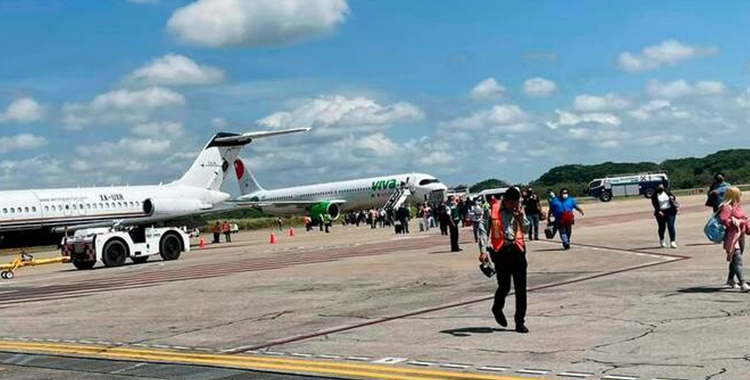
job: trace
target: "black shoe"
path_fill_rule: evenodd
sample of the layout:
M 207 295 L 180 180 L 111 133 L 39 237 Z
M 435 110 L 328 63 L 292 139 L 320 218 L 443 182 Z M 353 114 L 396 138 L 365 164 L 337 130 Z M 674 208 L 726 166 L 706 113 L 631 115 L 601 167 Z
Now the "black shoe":
M 563 245 L 564 249 L 565 250 L 569 250 L 570 248 L 570 244 L 567 243 Z
M 494 311 L 493 309 L 493 312 L 496 322 L 501 326 L 505 328 L 508 324 L 507 320 L 503 312 L 501 311 Z
M 516 332 L 524 334 L 529 332 L 528 328 L 523 324 L 517 324 L 516 327 Z
M 453 252 L 460 252 L 464 251 L 460 248 L 453 250 L 450 251 Z

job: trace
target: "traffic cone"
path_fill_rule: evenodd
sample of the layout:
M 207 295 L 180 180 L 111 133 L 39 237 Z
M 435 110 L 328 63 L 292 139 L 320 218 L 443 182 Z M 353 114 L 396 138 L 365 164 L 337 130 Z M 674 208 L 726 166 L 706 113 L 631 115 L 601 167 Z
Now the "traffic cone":
M 272 229 L 271 231 L 270 238 L 270 244 L 276 244 L 276 236 Z
M 292 227 L 290 227 L 289 232 L 289 237 L 294 237 L 295 235 L 294 228 Z
M 201 235 L 199 242 L 199 249 L 204 249 L 205 245 L 205 242 L 203 237 Z

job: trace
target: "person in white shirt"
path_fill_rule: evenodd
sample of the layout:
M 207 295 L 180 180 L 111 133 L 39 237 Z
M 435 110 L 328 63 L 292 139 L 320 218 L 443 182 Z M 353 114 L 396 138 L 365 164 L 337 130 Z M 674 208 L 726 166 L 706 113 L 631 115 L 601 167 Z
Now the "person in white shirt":
M 665 237 L 665 231 L 669 230 L 670 242 L 671 248 L 677 248 L 676 237 L 676 217 L 678 210 L 678 204 L 675 196 L 670 191 L 665 188 L 664 184 L 660 184 L 657 188 L 656 192 L 651 199 L 654 210 L 654 214 L 658 224 L 658 230 L 660 242 L 660 247 L 666 248 Z

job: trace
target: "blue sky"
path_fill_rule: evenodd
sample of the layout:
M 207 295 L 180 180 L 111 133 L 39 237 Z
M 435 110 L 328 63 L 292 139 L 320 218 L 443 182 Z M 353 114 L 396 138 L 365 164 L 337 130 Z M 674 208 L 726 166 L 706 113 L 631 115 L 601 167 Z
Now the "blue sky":
M 750 115 L 748 27 L 749 2 L 664 1 L 608 2 L 594 1 L 485 1 L 245 0 L 118 0 L 96 1 L 70 0 L 0 1 L 0 188 L 107 184 L 145 184 L 175 179 L 187 168 L 201 146 L 216 130 L 239 131 L 310 125 L 315 129 L 305 136 L 255 142 L 242 153 L 268 187 L 408 171 L 430 172 L 452 185 L 494 177 L 527 182 L 557 164 L 627 160 L 654 161 L 749 145 L 747 120 Z M 231 178 L 225 189 L 233 191 L 236 186 Z

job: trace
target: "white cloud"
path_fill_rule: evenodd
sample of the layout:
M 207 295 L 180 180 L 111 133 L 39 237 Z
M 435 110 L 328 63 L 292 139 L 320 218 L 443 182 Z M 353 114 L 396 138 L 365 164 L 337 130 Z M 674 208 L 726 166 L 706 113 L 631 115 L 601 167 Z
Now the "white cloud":
M 621 53 L 619 59 L 619 66 L 624 70 L 632 72 L 639 72 L 653 70 L 665 65 L 674 65 L 680 62 L 693 59 L 704 56 L 714 55 L 718 53 L 718 48 L 711 46 L 699 46 L 683 44 L 675 40 L 666 40 L 658 44 L 647 47 L 641 50 L 640 54 L 635 54 L 628 52 Z
M 76 130 L 92 124 L 106 124 L 142 122 L 146 120 L 153 111 L 182 105 L 186 102 L 182 95 L 168 89 L 156 87 L 137 90 L 118 89 L 97 96 L 89 103 L 67 103 L 62 106 L 63 121 L 68 128 Z
M 178 137 L 184 134 L 184 128 L 182 124 L 177 122 L 149 122 L 151 123 L 138 124 L 132 128 L 132 133 L 139 136 L 149 137 L 170 138 Z
M 211 123 L 212 127 L 219 129 L 221 129 L 225 128 L 228 124 L 228 123 L 225 119 L 220 117 L 217 117 L 212 119 Z
M 34 98 L 24 97 L 15 100 L 9 104 L 4 112 L 0 112 L 0 123 L 8 123 L 12 122 L 23 123 L 28 123 L 38 121 L 43 118 L 43 108 Z
M 523 90 L 525 94 L 529 96 L 540 97 L 544 97 L 548 96 L 557 91 L 558 87 L 556 83 L 548 79 L 543 78 L 539 77 L 535 77 L 527 80 L 523 83 Z
M 184 55 L 168 54 L 161 57 L 156 58 L 136 70 L 131 74 L 126 77 L 125 82 L 134 85 L 162 85 L 166 86 L 195 85 L 203 85 L 221 83 L 225 77 L 224 71 L 220 68 L 199 64 Z
M 519 106 L 510 104 L 511 105 L 497 105 L 488 110 L 480 111 L 476 112 L 469 116 L 455 119 L 447 122 L 439 123 L 445 129 L 468 129 L 470 130 L 502 126 L 516 125 L 525 119 L 525 114 Z M 453 131 L 448 132 L 453 134 Z
M 212 47 L 273 45 L 298 42 L 309 38 L 330 35 L 338 25 L 345 21 L 349 13 L 349 8 L 346 0 L 199 0 L 177 10 L 171 16 L 167 25 L 168 30 L 184 42 L 199 45 Z
M 363 97 L 348 97 L 337 95 L 335 96 L 324 96 L 316 98 L 291 111 L 277 112 L 257 121 L 261 125 L 273 128 L 283 128 L 313 126 L 318 128 L 314 133 L 320 133 L 324 130 L 329 131 L 336 128 L 347 127 L 351 128 L 362 127 L 388 127 L 394 124 L 418 121 L 424 118 L 423 112 L 417 107 L 409 103 L 403 102 L 394 103 L 389 105 L 382 105 L 371 99 Z
M 510 142 L 506 141 L 500 141 L 493 144 L 492 145 L 492 149 L 497 153 L 506 153 L 510 151 Z
M 671 108 L 671 103 L 669 100 L 661 99 L 655 99 L 650 101 L 646 104 L 628 113 L 632 117 L 642 121 L 649 119 L 655 111 L 658 111 L 667 108 Z
M 41 136 L 25 133 L 7 137 L 0 137 L 0 154 L 8 153 L 12 151 L 37 149 L 47 145 L 48 143 L 47 139 Z
M 630 102 L 626 99 L 612 93 L 609 93 L 603 96 L 598 96 L 586 94 L 577 95 L 574 101 L 574 107 L 577 111 L 588 112 L 596 112 L 627 109 L 630 105 Z
M 558 120 L 555 122 L 549 121 L 546 123 L 549 128 L 554 130 L 561 126 L 575 126 L 584 123 L 590 123 L 615 126 L 619 126 L 621 123 L 621 119 L 616 115 L 609 113 L 591 113 L 577 114 L 570 112 L 559 110 L 555 110 L 558 116 Z
M 97 156 L 101 158 L 109 158 L 128 159 L 130 155 L 139 156 L 143 156 L 164 155 L 170 152 L 171 141 L 167 139 L 141 138 L 134 139 L 134 138 L 122 138 L 116 142 L 107 142 L 101 143 L 95 146 L 80 146 L 75 149 L 79 155 L 88 157 Z
M 653 98 L 660 98 L 673 99 L 693 95 L 698 95 L 711 96 L 720 95 L 726 92 L 727 88 L 722 82 L 716 81 L 699 81 L 694 86 L 684 80 L 680 80 L 664 83 L 657 80 L 650 80 L 646 86 L 646 94 Z
M 498 83 L 495 78 L 491 77 L 480 82 L 472 88 L 471 93 L 471 97 L 475 99 L 490 99 L 497 98 L 503 96 L 506 90 L 503 86 Z
M 397 153 L 399 149 L 398 145 L 381 133 L 370 135 L 360 139 L 355 143 L 355 147 L 363 150 L 365 154 L 377 156 L 390 156 Z

